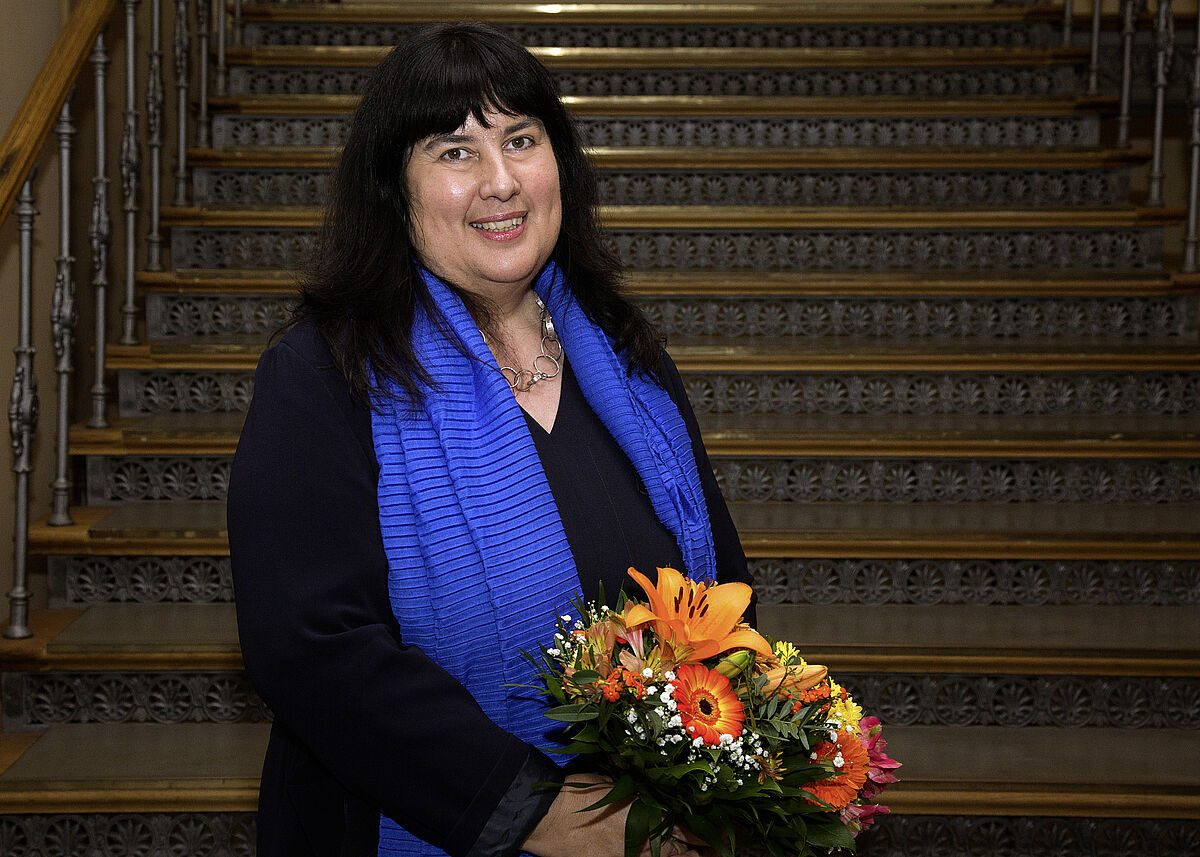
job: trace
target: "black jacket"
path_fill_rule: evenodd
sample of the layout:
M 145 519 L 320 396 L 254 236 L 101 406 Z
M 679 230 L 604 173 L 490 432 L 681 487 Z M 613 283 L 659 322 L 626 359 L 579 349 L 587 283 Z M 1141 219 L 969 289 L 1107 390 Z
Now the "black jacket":
M 416 835 L 455 856 L 486 857 L 511 854 L 545 812 L 554 794 L 533 790 L 534 782 L 561 779 L 561 770 L 541 752 L 494 725 L 464 688 L 416 647 L 404 645 L 387 594 L 388 568 L 379 530 L 376 485 L 378 473 L 367 405 L 353 399 L 326 346 L 310 323 L 301 322 L 263 355 L 256 374 L 255 392 L 233 465 L 228 502 L 228 528 L 242 650 L 250 679 L 276 716 L 262 778 L 258 824 L 260 857 L 376 854 L 379 814 L 385 814 Z M 677 372 L 670 365 L 665 385 L 688 421 L 710 511 L 721 580 L 749 580 L 744 556 L 705 454 Z

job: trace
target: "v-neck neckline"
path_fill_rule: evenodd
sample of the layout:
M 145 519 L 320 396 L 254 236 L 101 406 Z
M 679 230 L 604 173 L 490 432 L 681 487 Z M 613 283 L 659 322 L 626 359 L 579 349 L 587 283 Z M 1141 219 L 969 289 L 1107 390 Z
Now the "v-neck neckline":
M 531 432 L 536 428 L 546 437 L 553 437 L 555 431 L 558 427 L 564 414 L 563 404 L 567 391 L 568 374 L 570 370 L 568 362 L 564 357 L 561 361 L 561 375 L 559 395 L 553 422 L 549 431 L 528 411 L 524 407 L 520 407 Z M 572 373 L 570 377 L 574 383 L 573 374 Z

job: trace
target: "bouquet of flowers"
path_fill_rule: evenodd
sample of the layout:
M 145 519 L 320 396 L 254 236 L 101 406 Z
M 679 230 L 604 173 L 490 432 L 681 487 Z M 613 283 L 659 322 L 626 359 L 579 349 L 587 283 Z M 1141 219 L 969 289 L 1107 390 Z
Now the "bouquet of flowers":
M 751 588 L 739 582 L 712 586 L 688 580 L 673 568 L 659 568 L 657 586 L 631 567 L 629 573 L 645 592 L 647 601 L 624 600 L 618 610 L 579 604 L 582 617 L 561 616 L 552 647 L 534 659 L 552 706 L 546 716 L 565 725 L 563 754 L 578 754 L 592 768 L 612 778 L 614 787 L 594 807 L 632 798 L 626 826 L 626 855 L 630 857 L 649 839 L 654 855 L 676 824 L 688 830 L 726 857 L 736 854 L 739 840 L 772 855 L 817 855 L 835 848 L 854 848 L 854 836 L 888 808 L 874 802 L 900 764 L 887 756 L 878 718 L 864 716 L 849 694 L 820 666 L 807 664 L 790 642 L 771 642 L 740 621 L 751 597 Z

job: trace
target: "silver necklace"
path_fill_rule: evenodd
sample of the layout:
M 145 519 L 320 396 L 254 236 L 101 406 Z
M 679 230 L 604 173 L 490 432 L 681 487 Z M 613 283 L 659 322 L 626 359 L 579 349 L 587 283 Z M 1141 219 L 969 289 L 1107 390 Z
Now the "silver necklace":
M 535 297 L 539 311 L 542 336 L 541 341 L 541 353 L 534 357 L 532 369 L 518 369 L 508 366 L 501 366 L 500 370 L 510 388 L 516 392 L 526 392 L 537 382 L 556 377 L 561 371 L 560 359 L 562 355 L 562 349 L 548 311 L 540 297 Z M 548 346 L 552 346 L 556 354 L 551 354 L 548 350 Z

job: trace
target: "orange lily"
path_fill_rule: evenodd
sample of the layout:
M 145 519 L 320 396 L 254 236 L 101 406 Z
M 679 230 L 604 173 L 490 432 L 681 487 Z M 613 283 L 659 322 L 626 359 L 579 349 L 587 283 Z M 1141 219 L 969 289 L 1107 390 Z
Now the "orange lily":
M 623 617 L 629 627 L 650 623 L 658 639 L 673 646 L 681 657 L 679 663 L 692 663 L 704 660 L 732 649 L 747 648 L 765 656 L 771 656 L 771 646 L 759 633 L 738 624 L 751 599 L 752 591 L 747 584 L 729 583 L 712 586 L 687 579 L 674 568 L 658 568 L 657 588 L 651 584 L 648 578 L 632 567 L 627 572 L 645 590 L 650 606 L 634 605 Z
M 819 665 L 791 665 L 775 667 L 763 674 L 769 679 L 763 689 L 763 693 L 770 694 L 782 686 L 784 690 L 803 691 L 814 687 L 827 677 L 827 667 Z

